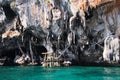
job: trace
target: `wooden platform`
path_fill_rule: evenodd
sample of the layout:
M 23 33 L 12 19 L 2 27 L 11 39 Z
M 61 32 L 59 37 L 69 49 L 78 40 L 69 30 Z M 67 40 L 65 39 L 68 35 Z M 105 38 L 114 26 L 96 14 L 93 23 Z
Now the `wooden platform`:
M 43 67 L 51 67 L 60 66 L 60 64 L 58 60 L 56 60 L 57 54 L 53 52 L 46 52 L 41 54 L 44 54 L 44 58 L 42 63 L 41 63 Z

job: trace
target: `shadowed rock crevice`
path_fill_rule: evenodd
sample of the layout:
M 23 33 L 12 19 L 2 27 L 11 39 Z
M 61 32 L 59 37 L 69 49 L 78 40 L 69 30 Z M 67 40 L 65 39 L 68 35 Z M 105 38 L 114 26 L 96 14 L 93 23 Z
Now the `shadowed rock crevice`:
M 9 2 L 7 0 L 3 5 L 2 3 L 2 7 L 6 17 L 8 20 L 13 20 L 17 15 L 11 8 Z

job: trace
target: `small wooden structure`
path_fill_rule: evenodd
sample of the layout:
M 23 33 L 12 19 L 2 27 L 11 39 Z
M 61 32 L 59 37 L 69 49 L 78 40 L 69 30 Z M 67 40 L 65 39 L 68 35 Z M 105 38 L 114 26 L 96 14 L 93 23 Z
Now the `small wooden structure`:
M 60 66 L 60 64 L 58 60 L 56 60 L 57 54 L 53 52 L 44 52 L 46 53 L 41 53 L 45 55 L 43 60 L 42 65 L 44 67 L 51 67 Z

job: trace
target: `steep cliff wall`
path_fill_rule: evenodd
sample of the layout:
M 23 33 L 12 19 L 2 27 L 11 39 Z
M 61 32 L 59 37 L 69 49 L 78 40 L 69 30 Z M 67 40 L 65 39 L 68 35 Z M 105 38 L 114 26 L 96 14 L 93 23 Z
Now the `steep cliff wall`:
M 0 2 L 0 34 L 1 38 L 0 45 L 0 56 L 1 60 L 5 61 L 5 65 L 9 64 L 13 65 L 15 62 L 15 60 L 22 56 L 24 58 L 27 54 L 30 58 L 29 62 L 27 63 L 33 62 L 31 63 L 35 62 L 40 63 L 40 62 L 43 58 L 42 52 L 54 52 L 59 55 L 59 58 L 71 61 L 75 64 L 81 64 L 85 62 L 90 63 L 94 63 L 103 62 L 102 55 L 103 55 L 104 45 L 104 41 L 106 37 L 107 36 L 115 34 L 115 35 L 119 36 L 119 30 L 118 32 L 120 20 L 119 7 L 119 2 L 120 0 L 117 0 L 117 5 L 114 1 L 110 0 L 106 0 L 106 3 L 101 0 L 94 0 L 92 3 L 91 0 L 85 0 L 81 2 L 81 0 L 3 0 L 1 1 Z M 24 59 L 23 62 L 24 64 Z

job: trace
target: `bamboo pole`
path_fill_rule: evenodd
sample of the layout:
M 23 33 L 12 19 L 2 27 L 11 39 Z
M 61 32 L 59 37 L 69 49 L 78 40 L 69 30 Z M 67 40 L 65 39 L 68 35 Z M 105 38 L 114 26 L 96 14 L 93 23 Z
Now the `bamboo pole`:
M 23 50 L 21 48 L 19 43 L 17 42 L 18 47 L 20 51 L 23 55 L 25 54 Z
M 34 57 L 31 45 L 31 41 L 29 41 L 29 46 L 31 57 L 32 61 L 32 65 L 34 62 L 34 60 L 33 55 Z

